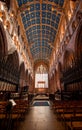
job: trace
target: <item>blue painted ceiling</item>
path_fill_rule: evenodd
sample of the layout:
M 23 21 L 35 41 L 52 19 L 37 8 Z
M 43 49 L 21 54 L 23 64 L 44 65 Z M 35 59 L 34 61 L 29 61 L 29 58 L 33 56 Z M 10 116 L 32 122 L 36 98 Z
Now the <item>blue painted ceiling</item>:
M 20 11 L 22 20 L 26 34 L 28 42 L 28 43 L 32 56 L 35 61 L 38 60 L 48 60 L 50 58 L 54 44 L 55 38 L 58 30 L 58 26 L 60 21 L 61 15 L 61 11 L 58 10 L 59 7 L 61 10 L 64 4 L 64 0 L 17 0 L 19 9 Z

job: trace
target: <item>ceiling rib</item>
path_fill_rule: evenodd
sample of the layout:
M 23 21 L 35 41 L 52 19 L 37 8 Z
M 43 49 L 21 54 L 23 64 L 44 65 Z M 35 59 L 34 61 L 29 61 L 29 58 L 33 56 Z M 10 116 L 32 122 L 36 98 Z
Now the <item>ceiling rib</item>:
M 20 13 L 24 27 L 26 34 L 26 36 L 28 40 L 28 47 L 31 52 L 32 55 L 34 59 L 34 61 L 41 60 L 46 59 L 44 60 L 50 61 L 48 60 L 51 54 L 52 50 L 55 50 L 54 44 L 55 38 L 57 34 L 59 24 L 61 15 L 63 11 L 63 8 L 64 0 L 57 0 L 59 1 L 53 0 L 32 0 L 34 1 L 26 0 L 17 0 L 19 3 L 18 13 Z M 36 14 L 38 13 L 39 15 Z M 48 50 L 49 48 L 49 52 Z
M 23 10 L 26 11 L 24 10 L 29 10 L 30 4 L 35 4 L 39 2 L 35 0 L 32 2 L 28 2 L 24 4 L 21 4 L 23 5 L 19 7 L 18 10 L 18 11 L 22 12 Z M 47 3 L 53 5 L 52 11 L 53 9 L 61 13 L 63 11 L 63 7 L 60 6 L 60 5 L 53 2 L 47 1 Z M 40 4 L 42 4 L 42 0 L 40 0 Z M 46 4 L 46 1 L 43 2 Z

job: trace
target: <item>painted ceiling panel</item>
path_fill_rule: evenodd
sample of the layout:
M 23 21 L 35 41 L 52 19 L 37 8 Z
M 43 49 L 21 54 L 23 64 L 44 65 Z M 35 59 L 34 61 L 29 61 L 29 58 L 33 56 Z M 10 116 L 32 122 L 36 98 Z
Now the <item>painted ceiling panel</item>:
M 58 9 L 60 6 L 61 10 L 64 4 L 64 0 L 33 0 L 17 0 L 19 8 L 21 15 L 21 16 L 25 31 L 26 31 L 26 35 L 28 42 L 29 47 L 34 60 L 41 59 L 49 59 L 52 52 L 52 46 L 54 46 L 55 38 L 57 33 L 60 20 L 61 16 L 61 11 L 60 13 Z

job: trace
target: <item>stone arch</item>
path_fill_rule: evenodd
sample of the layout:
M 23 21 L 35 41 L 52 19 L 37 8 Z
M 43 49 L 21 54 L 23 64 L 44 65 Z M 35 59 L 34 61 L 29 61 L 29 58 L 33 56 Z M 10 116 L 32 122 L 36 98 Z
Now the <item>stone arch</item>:
M 36 62 L 34 65 L 34 70 L 36 71 L 39 66 L 42 65 L 47 69 L 48 72 L 49 68 L 48 65 L 44 62 Z
M 6 36 L 4 28 L 2 23 L 0 21 L 0 59 L 7 56 L 8 52 L 8 45 Z

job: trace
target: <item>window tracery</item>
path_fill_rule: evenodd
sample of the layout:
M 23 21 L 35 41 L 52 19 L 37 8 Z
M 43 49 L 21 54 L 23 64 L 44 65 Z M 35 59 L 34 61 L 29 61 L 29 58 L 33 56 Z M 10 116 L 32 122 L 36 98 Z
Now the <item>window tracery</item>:
M 36 71 L 36 73 L 42 74 L 43 73 L 47 73 L 47 71 L 46 67 L 41 64 L 40 67 L 39 65 Z

